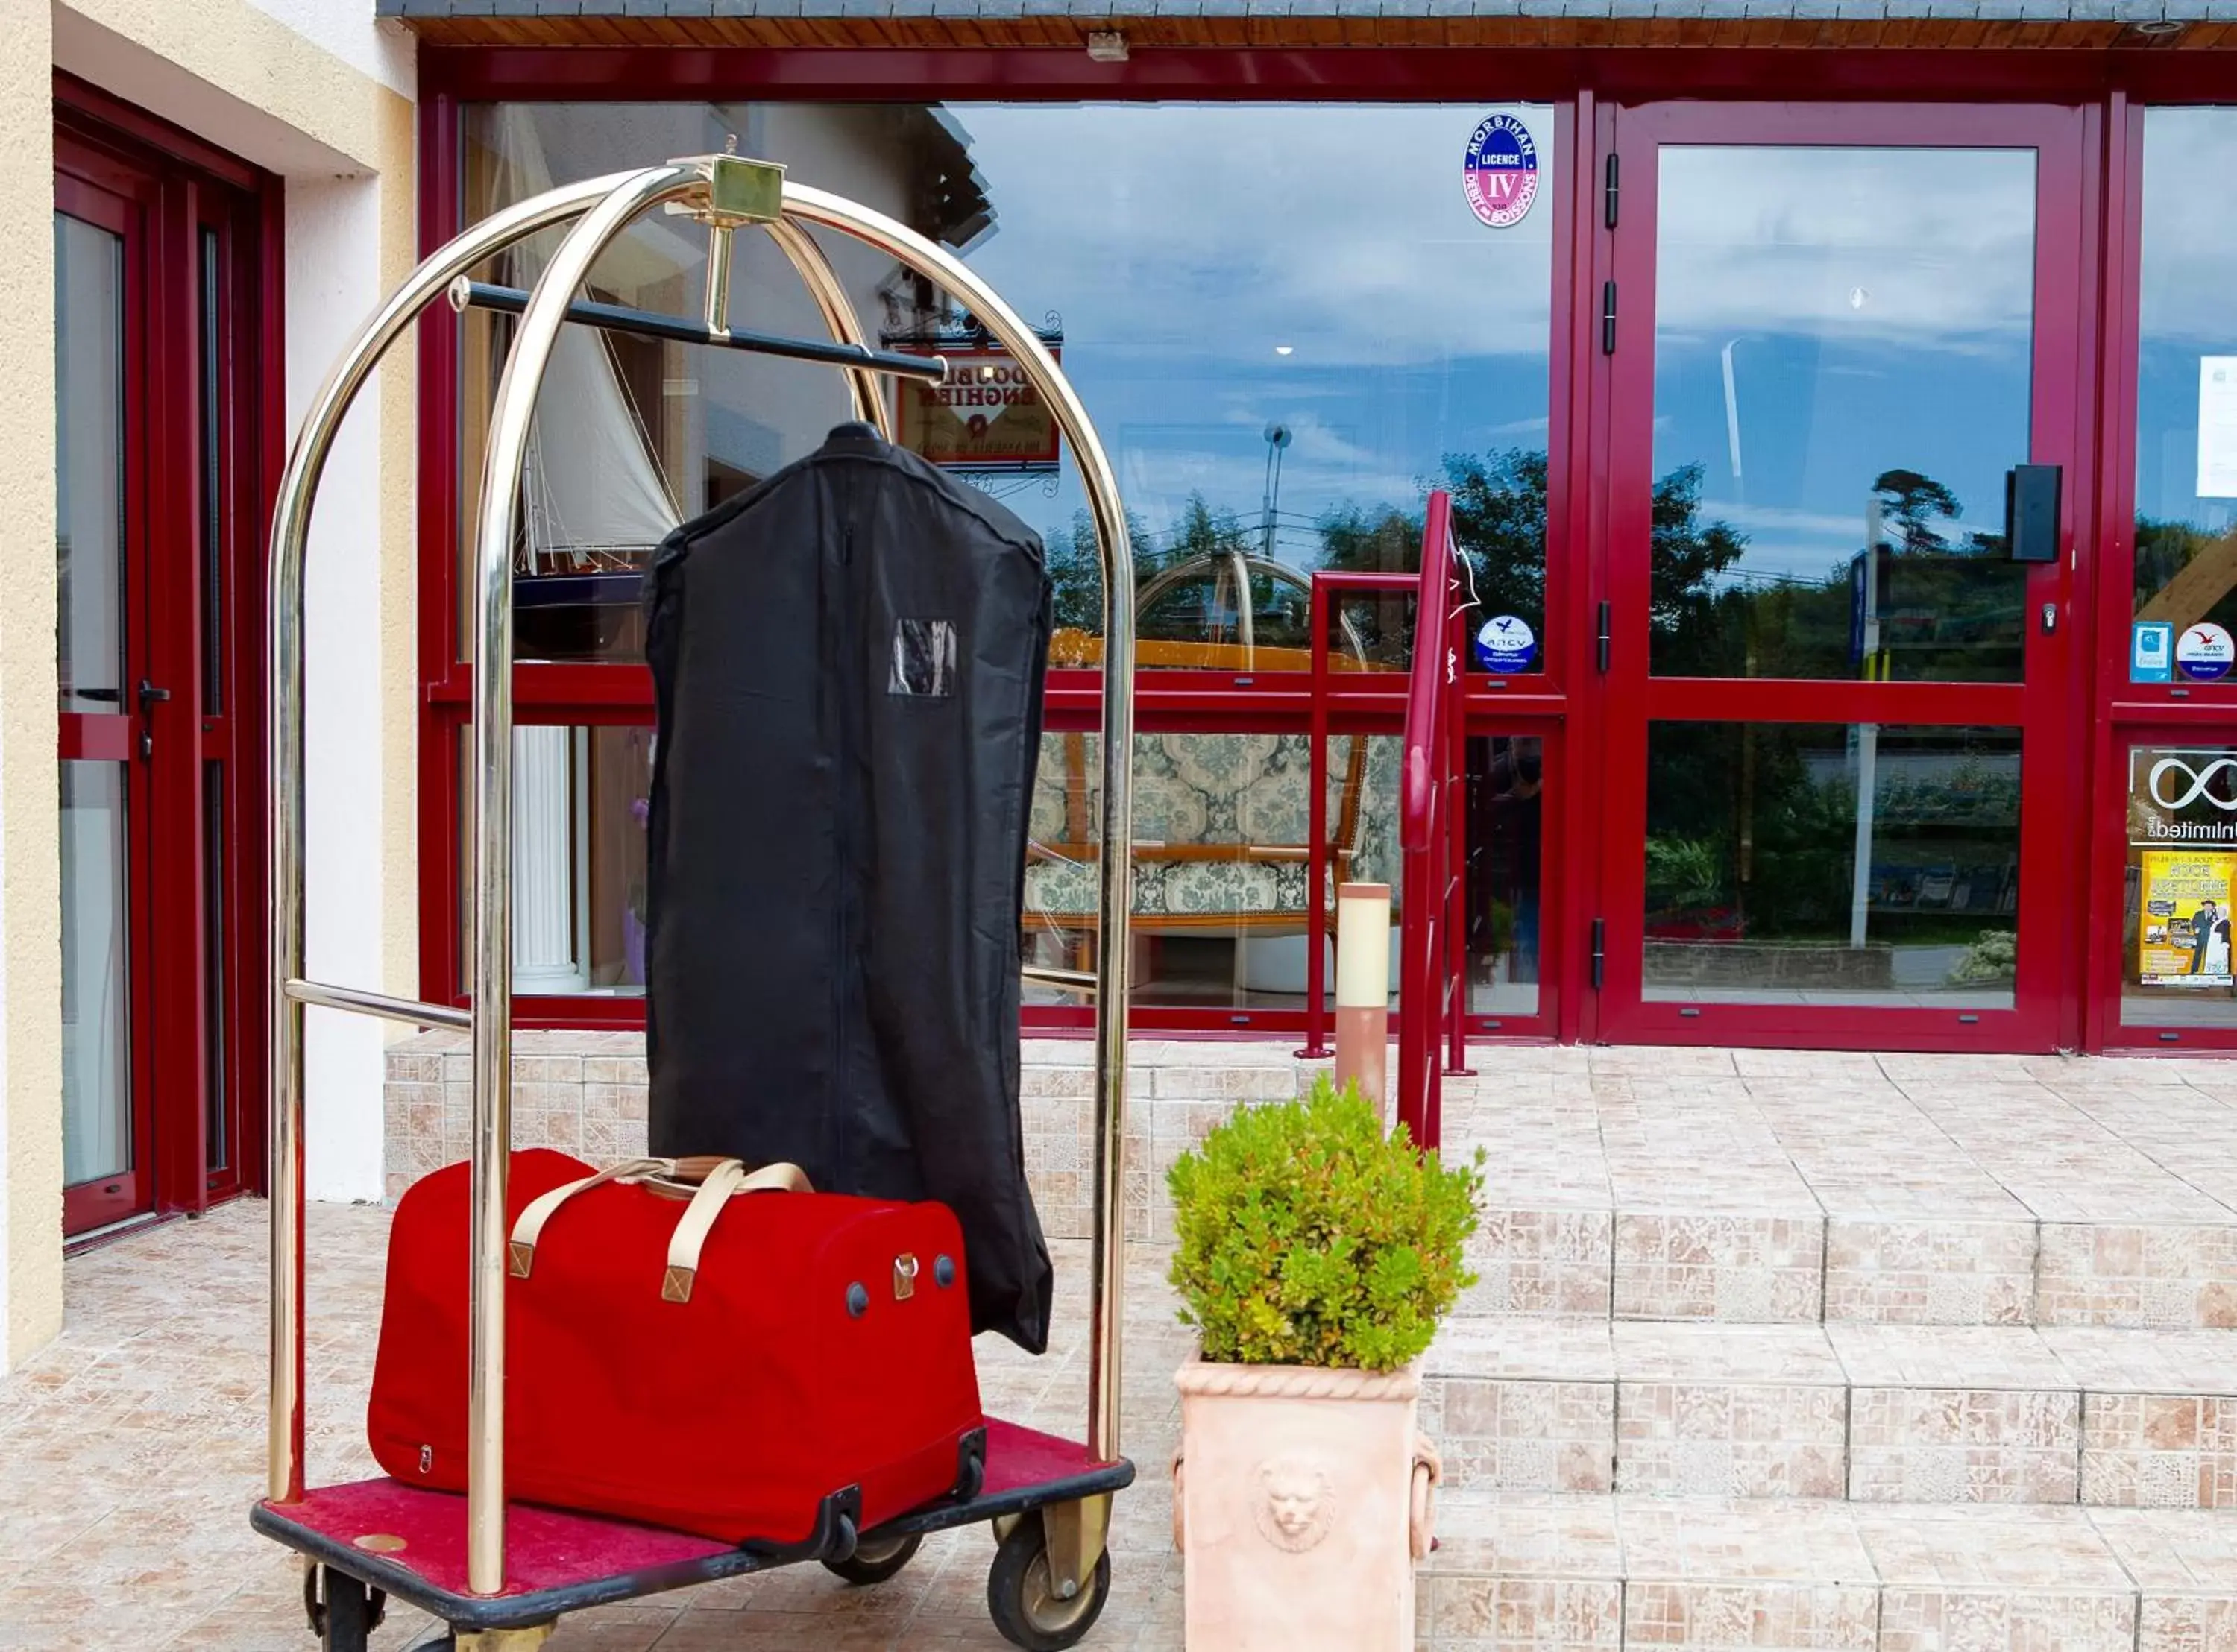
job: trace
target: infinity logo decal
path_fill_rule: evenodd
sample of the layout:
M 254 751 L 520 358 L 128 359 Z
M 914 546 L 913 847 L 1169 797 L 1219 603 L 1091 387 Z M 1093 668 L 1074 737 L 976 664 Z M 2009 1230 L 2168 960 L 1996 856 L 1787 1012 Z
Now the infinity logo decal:
M 2165 808 L 2179 810 L 2201 799 L 2223 812 L 2237 812 L 2237 795 L 2226 798 L 2209 793 L 2208 786 L 2223 771 L 2237 772 L 2237 757 L 2221 756 L 2208 763 L 2202 772 L 2174 757 L 2163 758 L 2151 768 L 2148 780 L 2148 789 L 2153 800 Z M 2178 799 L 2162 793 L 2161 780 L 2172 771 L 2178 772 L 2190 782 L 2190 789 Z

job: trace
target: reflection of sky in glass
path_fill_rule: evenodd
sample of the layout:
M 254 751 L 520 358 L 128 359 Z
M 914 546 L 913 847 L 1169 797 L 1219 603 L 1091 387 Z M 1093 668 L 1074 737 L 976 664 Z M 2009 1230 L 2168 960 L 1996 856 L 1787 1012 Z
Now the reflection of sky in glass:
M 1655 468 L 1658 477 L 1687 463 L 1703 465 L 1703 512 L 1747 534 L 1748 551 L 1726 576 L 1818 581 L 1862 548 L 1872 482 L 1885 471 L 1913 470 L 1949 487 L 1963 506 L 1962 518 L 1938 530 L 1954 543 L 1972 531 L 2001 533 L 2004 470 L 2028 457 L 2034 246 L 2034 156 L 2023 151 L 1672 148 L 1661 153 L 1658 240 Z
M 971 250 L 970 260 L 1027 319 L 1061 313 L 1066 366 L 1113 456 L 1125 501 L 1158 531 L 1170 527 L 1193 493 L 1256 526 L 1262 507 L 1269 423 L 1286 425 L 1294 438 L 1282 457 L 1277 549 L 1287 561 L 1310 561 L 1320 549 L 1312 520 L 1335 506 L 1414 506 L 1446 453 L 1545 444 L 1554 156 L 1549 111 L 1521 109 L 1541 154 L 1540 201 L 1517 227 L 1491 231 L 1475 220 L 1462 193 L 1462 155 L 1487 106 L 963 106 L 954 109 L 998 216 L 995 232 Z M 1068 470 L 1055 501 L 1031 489 L 1011 502 L 1043 528 L 1066 523 L 1081 499 Z
M 2237 174 L 2237 110 L 2151 109 L 2145 116 L 2143 217 L 2136 512 L 2140 516 L 2188 523 L 2214 534 L 2237 526 L 2237 503 L 2197 496 L 2200 357 L 2237 354 L 2237 299 L 2233 299 L 2232 271 L 2237 268 L 2237 212 L 2230 209 L 2229 180 Z

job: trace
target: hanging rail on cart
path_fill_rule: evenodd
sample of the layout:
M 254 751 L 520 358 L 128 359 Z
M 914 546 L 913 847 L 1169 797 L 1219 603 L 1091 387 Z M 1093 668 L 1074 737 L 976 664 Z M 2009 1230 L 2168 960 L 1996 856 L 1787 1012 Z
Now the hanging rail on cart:
M 943 376 L 945 362 L 874 350 L 811 226 L 878 248 L 960 302 L 1018 360 L 1072 445 L 1098 536 L 1106 641 L 1103 659 L 1100 943 L 1095 971 L 1028 972 L 1093 997 L 1097 1014 L 1094 1204 L 1086 1455 L 1099 1464 L 1118 1461 L 1123 1227 L 1119 1170 L 1125 1109 L 1129 953 L 1133 627 L 1131 548 L 1114 474 L 1079 400 L 1033 330 L 958 257 L 901 223 L 838 196 L 786 181 L 782 168 L 724 154 L 570 183 L 498 212 L 431 254 L 362 327 L 313 401 L 280 479 L 271 537 L 268 661 L 274 701 L 269 774 L 274 816 L 271 848 L 271 1360 L 267 1510 L 280 1516 L 305 1499 L 304 1119 L 303 1010 L 307 1004 L 470 1032 L 472 1051 L 471 1321 L 465 1588 L 480 1598 L 507 1589 L 504 1449 L 506 1195 L 511 1132 L 513 537 L 521 473 L 538 390 L 561 326 L 574 323 L 834 364 L 846 374 L 856 416 L 892 436 L 883 375 Z M 304 567 L 312 505 L 338 426 L 381 357 L 430 305 L 447 294 L 453 304 L 517 311 L 519 318 L 492 409 L 475 520 L 471 1010 L 305 980 Z M 643 214 L 664 205 L 698 219 L 709 236 L 704 317 L 697 323 L 583 302 L 578 296 L 601 252 Z M 829 343 L 731 332 L 728 324 L 731 237 L 739 228 L 769 233 L 803 281 L 832 335 Z M 1108 1493 L 1046 1507 L 1054 1595 L 1069 1601 L 1096 1567 L 1107 1525 Z M 531 292 L 493 288 L 472 280 L 485 261 L 533 234 L 573 223 Z M 1022 1491 L 978 1517 L 1013 1520 L 1033 1499 Z

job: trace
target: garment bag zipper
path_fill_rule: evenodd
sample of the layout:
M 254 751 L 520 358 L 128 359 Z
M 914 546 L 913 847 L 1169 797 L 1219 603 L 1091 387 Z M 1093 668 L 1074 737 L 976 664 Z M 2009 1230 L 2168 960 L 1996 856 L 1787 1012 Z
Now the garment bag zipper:
M 855 529 L 849 504 L 843 526 L 839 562 L 837 642 L 841 675 L 836 702 L 838 721 L 835 760 L 838 767 L 835 909 L 836 991 L 834 997 L 833 1093 L 828 1121 L 831 1171 L 837 1189 L 852 1188 L 850 1097 L 847 1083 L 855 964 L 851 955 L 850 908 L 853 898 L 853 737 L 857 658 L 853 627 L 852 570 Z

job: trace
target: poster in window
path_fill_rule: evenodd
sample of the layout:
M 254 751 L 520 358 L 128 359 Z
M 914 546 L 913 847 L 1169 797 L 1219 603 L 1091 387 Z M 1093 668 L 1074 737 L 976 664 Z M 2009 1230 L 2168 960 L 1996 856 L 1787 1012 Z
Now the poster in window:
M 896 378 L 896 442 L 934 464 L 966 470 L 1031 470 L 1053 467 L 1059 458 L 1059 430 L 1053 416 L 1017 359 L 1000 349 L 977 350 L 940 347 L 950 370 L 944 384 Z
M 2237 751 L 2227 747 L 2137 747 L 2129 753 L 2128 838 L 2136 891 L 2136 981 L 2144 987 L 2232 988 L 2233 895 L 2237 895 Z
M 2226 851 L 2146 851 L 2142 857 L 2138 969 L 2141 985 L 2228 989 L 2231 985 L 2231 919 L 2232 869 L 2237 855 Z

